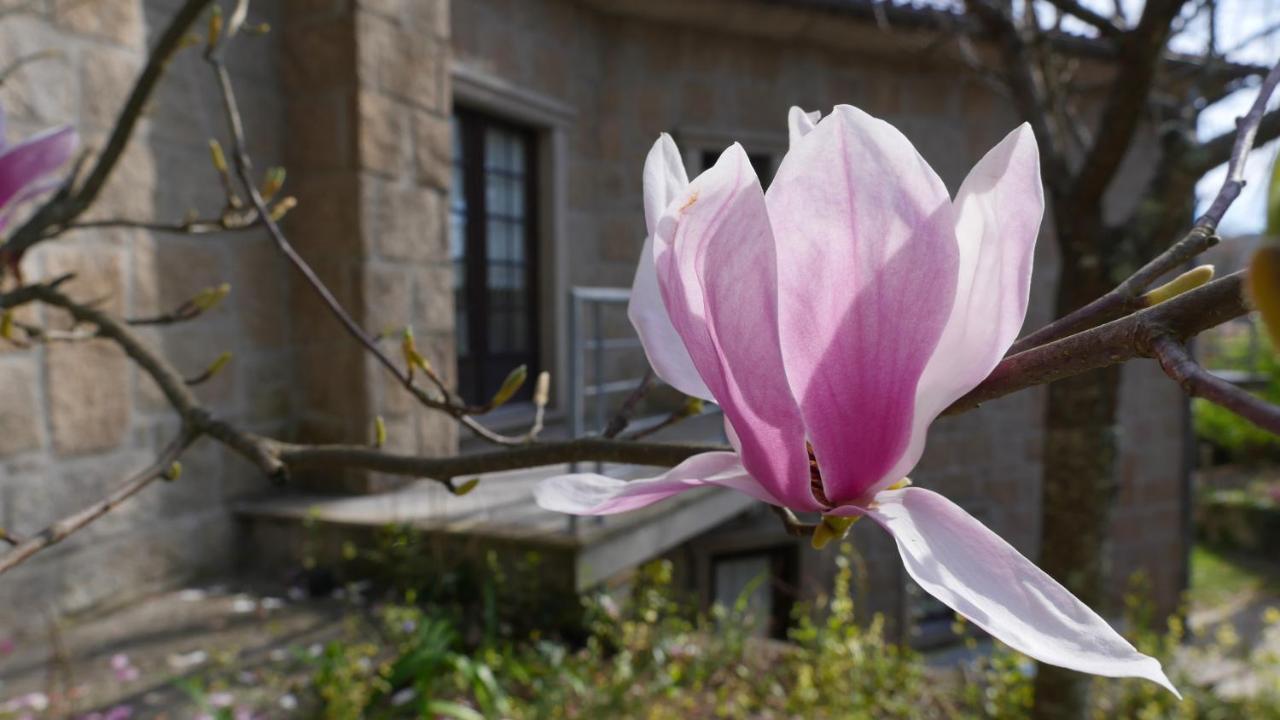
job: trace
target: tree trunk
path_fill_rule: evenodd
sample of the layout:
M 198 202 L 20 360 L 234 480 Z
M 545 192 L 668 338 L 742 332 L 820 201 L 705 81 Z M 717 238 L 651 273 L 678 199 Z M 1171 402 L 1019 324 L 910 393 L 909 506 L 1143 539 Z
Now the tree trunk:
M 1049 385 L 1044 460 L 1040 565 L 1092 609 L 1105 614 L 1108 538 L 1117 490 L 1117 410 L 1120 374 L 1119 366 L 1080 375 Z M 1077 215 L 1057 224 L 1064 257 L 1056 306 L 1058 317 L 1107 292 L 1111 284 L 1099 248 L 1105 244 L 1100 218 Z M 1083 720 L 1088 717 L 1090 676 L 1041 663 L 1034 683 L 1035 703 L 1032 716 L 1037 720 Z M 1084 242 L 1071 243 L 1071 237 Z
M 1119 368 L 1110 368 L 1055 383 L 1049 387 L 1049 406 L 1044 466 L 1041 567 L 1092 608 L 1103 613 L 1106 596 L 1108 534 L 1117 487 L 1115 469 L 1117 436 L 1115 423 L 1119 378 Z M 1035 683 L 1035 706 L 1033 717 L 1037 720 L 1080 720 L 1087 717 L 1089 676 L 1040 663 Z

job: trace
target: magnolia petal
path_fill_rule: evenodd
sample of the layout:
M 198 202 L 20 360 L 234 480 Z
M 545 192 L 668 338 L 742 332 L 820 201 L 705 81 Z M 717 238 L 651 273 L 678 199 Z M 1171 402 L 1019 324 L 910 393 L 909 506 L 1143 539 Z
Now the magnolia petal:
M 767 195 L 768 211 L 777 238 L 779 327 L 787 375 L 823 474 L 824 493 L 836 505 L 855 501 L 876 484 L 898 480 L 888 475 L 910 443 L 917 382 L 941 335 L 953 304 L 958 260 L 950 198 L 943 183 L 905 137 L 890 125 L 850 106 L 839 106 L 798 142 L 785 157 Z
M 645 218 L 648 234 L 653 236 L 658 222 L 676 196 L 682 194 L 690 183 L 679 150 L 671 136 L 663 132 L 647 154 L 643 172 L 643 187 Z
M 815 125 L 821 118 L 821 111 L 806 112 L 798 106 L 792 106 L 788 113 L 788 120 L 790 144 L 793 148 L 800 139 L 814 129 Z
M 779 504 L 778 500 L 747 473 L 733 452 L 711 452 L 693 456 L 663 475 L 651 478 L 627 481 L 591 473 L 570 474 L 549 478 L 539 483 L 534 492 L 536 503 L 546 510 L 581 515 L 604 515 L 620 513 L 641 508 L 687 491 L 706 486 L 717 486 L 732 489 L 768 503 Z
M 919 487 L 879 492 L 864 512 L 893 535 L 906 569 L 919 586 L 1004 644 L 1037 660 L 1073 670 L 1110 677 L 1135 677 L 1148 679 L 1178 694 L 1157 660 L 1139 652 L 1096 613 L 988 528 L 943 496 Z
M 42 133 L 8 149 L 0 157 L 0 208 L 5 207 L 26 188 L 59 168 L 73 155 L 77 142 L 77 135 L 74 129 L 68 127 Z
M 681 338 L 673 326 L 659 288 L 654 266 L 652 238 L 646 238 L 634 279 L 627 311 L 628 317 L 638 334 L 648 361 L 658 377 L 682 393 L 705 400 L 712 400 L 710 392 L 697 371 Z
M 778 341 L 776 250 L 761 188 L 744 150 L 737 143 L 723 153 L 717 164 L 694 180 L 682 197 L 677 197 L 658 224 L 654 247 L 657 277 L 670 317 L 703 381 L 737 432 L 745 468 L 789 508 L 814 511 L 819 508 L 811 492 L 803 422 L 788 386 Z
M 654 145 L 646 160 L 644 172 L 644 195 L 646 220 L 650 234 L 644 243 L 635 275 L 628 307 L 628 317 L 640 337 L 647 359 L 659 378 L 684 394 L 707 400 L 712 398 L 692 362 L 682 340 L 673 327 L 659 288 L 654 268 L 652 233 L 660 217 L 677 193 L 685 191 L 688 181 L 678 150 L 670 137 L 664 133 Z
M 987 377 L 1017 337 L 1027 312 L 1035 245 L 1045 207 L 1036 140 L 1030 126 L 1025 123 L 1005 137 L 976 164 L 963 183 L 953 203 L 960 256 L 956 300 L 939 343 L 922 374 L 917 390 L 911 443 L 894 468 L 875 490 L 910 472 L 923 453 L 928 426 L 948 406 Z

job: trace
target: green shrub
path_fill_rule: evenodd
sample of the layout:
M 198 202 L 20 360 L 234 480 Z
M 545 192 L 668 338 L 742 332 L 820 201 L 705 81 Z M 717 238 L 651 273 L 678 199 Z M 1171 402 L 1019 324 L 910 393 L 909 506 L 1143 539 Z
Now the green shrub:
M 1280 457 L 1280 444 L 1274 436 L 1228 410 L 1202 399 L 1195 399 L 1192 404 L 1195 430 L 1198 436 L 1211 444 L 1224 454 L 1229 461 L 1237 462 Z M 1259 332 L 1254 338 L 1247 334 L 1236 334 L 1217 338 L 1206 350 L 1204 359 L 1206 366 L 1216 370 L 1249 371 L 1265 378 L 1265 386 L 1257 391 L 1260 396 L 1273 403 L 1280 402 L 1280 360 L 1270 345 L 1265 332 Z

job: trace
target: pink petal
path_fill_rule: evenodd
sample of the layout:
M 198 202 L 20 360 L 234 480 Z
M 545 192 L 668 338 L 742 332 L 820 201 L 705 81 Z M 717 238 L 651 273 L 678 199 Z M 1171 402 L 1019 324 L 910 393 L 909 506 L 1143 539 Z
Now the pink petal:
M 747 474 L 735 454 L 727 452 L 712 452 L 693 456 L 663 475 L 651 478 L 626 481 L 597 474 L 583 473 L 562 475 L 542 481 L 535 489 L 535 500 L 540 507 L 553 511 L 581 515 L 607 515 L 635 510 L 684 492 L 706 486 L 717 486 L 733 489 L 768 503 L 780 504 L 772 494 Z
M 960 255 L 956 300 L 939 343 L 920 378 L 916 398 L 911 442 L 886 480 L 886 485 L 909 473 L 923 453 L 928 426 L 940 412 L 987 377 L 1016 338 L 1023 323 L 1028 303 L 1035 243 L 1043 214 L 1044 201 L 1037 146 L 1033 131 L 1024 122 L 975 164 L 953 202 Z
M 712 398 L 671 322 L 659 288 L 654 268 L 652 233 L 659 219 L 675 196 L 686 189 L 688 181 L 678 150 L 670 137 L 664 133 L 654 145 L 646 160 L 644 172 L 644 195 L 646 221 L 651 236 L 646 239 L 636 271 L 628 308 L 628 317 L 637 331 L 650 364 L 659 378 L 684 394 L 707 400 Z
M 687 188 L 689 181 L 679 150 L 671 136 L 662 132 L 647 156 L 643 171 L 643 188 L 646 225 L 649 236 L 654 234 L 659 220 L 665 213 L 671 202 Z
M 820 111 L 806 112 L 798 106 L 792 106 L 789 111 L 788 118 L 790 145 L 795 146 L 801 138 L 811 132 L 821 117 Z
M 1083 672 L 1110 677 L 1137 677 L 1151 680 L 1178 694 L 1156 660 L 1140 653 L 1104 620 L 992 531 L 946 498 L 928 490 L 912 487 L 905 489 L 879 492 L 866 513 L 893 535 L 907 571 L 919 586 L 1004 644 L 1039 661 Z
M 780 331 L 787 373 L 823 474 L 825 494 L 835 505 L 853 502 L 878 484 L 899 480 L 888 475 L 910 443 L 917 383 L 941 335 L 954 300 L 958 256 L 950 199 L 943 183 L 905 137 L 888 124 L 849 106 L 839 106 L 796 144 L 785 157 L 767 195 L 768 211 L 777 237 Z
M 0 208 L 4 207 L 27 187 L 61 167 L 72 155 L 78 142 L 76 132 L 71 128 L 62 128 L 38 135 L 10 148 L 0 156 Z
M 655 233 L 655 260 L 659 284 L 672 320 L 703 380 L 735 429 L 742 447 L 742 461 L 747 470 L 787 506 L 799 510 L 819 509 L 811 491 L 802 419 L 786 382 L 778 336 L 776 251 L 760 185 L 742 147 L 736 144 L 723 153 L 717 164 L 694 180 L 685 193 L 670 204 Z

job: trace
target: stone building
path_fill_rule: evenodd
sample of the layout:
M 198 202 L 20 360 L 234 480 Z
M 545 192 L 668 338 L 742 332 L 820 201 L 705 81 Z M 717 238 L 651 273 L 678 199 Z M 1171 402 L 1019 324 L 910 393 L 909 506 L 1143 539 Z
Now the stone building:
M 285 228 L 320 275 L 367 329 L 412 326 L 432 362 L 471 397 L 483 397 L 515 363 L 550 370 L 556 380 L 549 435 L 568 424 L 571 287 L 628 287 L 643 237 L 640 172 L 645 153 L 660 130 L 672 132 L 695 173 L 731 141 L 741 141 L 766 178 L 786 148 L 785 109 L 851 102 L 901 127 L 954 191 L 972 163 L 1018 122 L 1010 105 L 960 65 L 927 11 L 893 7 L 887 16 L 859 0 L 256 0 L 250 22 L 270 22 L 272 33 L 243 39 L 231 59 L 257 167 L 285 164 L 298 205 Z M 369 474 L 310 473 L 281 494 L 238 459 L 205 442 L 193 449 L 180 482 L 153 488 L 76 537 L 0 580 L 0 626 L 41 606 L 72 612 L 241 566 L 246 557 L 290 547 L 303 515 L 348 525 L 408 520 L 468 536 L 513 539 L 568 550 L 577 586 L 622 577 L 638 562 L 662 554 L 677 559 L 684 579 L 708 599 L 730 595 L 744 578 L 768 567 L 778 581 L 775 612 L 793 589 L 811 595 L 828 582 L 830 559 L 786 537 L 772 516 L 742 499 L 710 494 L 630 519 L 574 525 L 529 511 L 531 475 L 487 480 L 467 499 Z M 194 237 L 130 229 L 76 231 L 29 258 L 32 277 L 76 270 L 75 293 L 132 316 L 165 311 L 204 287 L 227 280 L 234 288 L 229 302 L 195 323 L 156 329 L 148 337 L 193 376 L 223 350 L 235 353 L 231 366 L 197 391 L 218 413 L 260 431 L 317 441 L 365 442 L 381 415 L 393 450 L 438 454 L 476 449 L 448 418 L 422 410 L 354 345 L 258 231 Z M 131 467 L 143 465 L 175 427 L 154 387 L 109 344 L 85 343 L 0 351 L 0 525 L 25 532 L 92 499 Z M 73 121 L 91 145 L 102 140 L 145 57 L 145 48 L 179 5 L 178 0 L 48 1 L 30 13 L 0 18 L 0 66 L 35 50 L 57 48 L 58 57 L 27 65 L 0 87 L 14 134 Z M 1186 405 L 1177 388 L 1145 360 L 1125 367 L 1119 501 L 1111 560 L 1117 591 L 1134 571 L 1146 572 L 1160 604 L 1170 608 L 1185 580 Z M 1039 388 L 938 423 L 914 480 L 954 498 L 1027 554 L 1036 555 L 1045 393 Z M 190 208 L 216 213 L 223 197 L 207 158 L 206 140 L 223 134 L 213 85 L 195 50 L 176 60 L 95 217 L 177 220 Z M 871 606 L 922 626 L 940 616 L 910 593 L 890 540 L 861 527 L 853 536 L 868 565 Z M 1048 321 L 1052 282 L 1038 282 L 1028 325 Z M 1139 188 L 1145 166 L 1142 148 L 1128 159 L 1120 186 Z M 531 410 L 518 402 L 488 422 L 519 429 Z M 1049 238 L 1038 247 L 1037 273 L 1052 279 L 1057 261 Z M 635 350 L 607 360 L 610 378 L 637 371 Z M 615 318 L 602 333 L 622 333 Z

